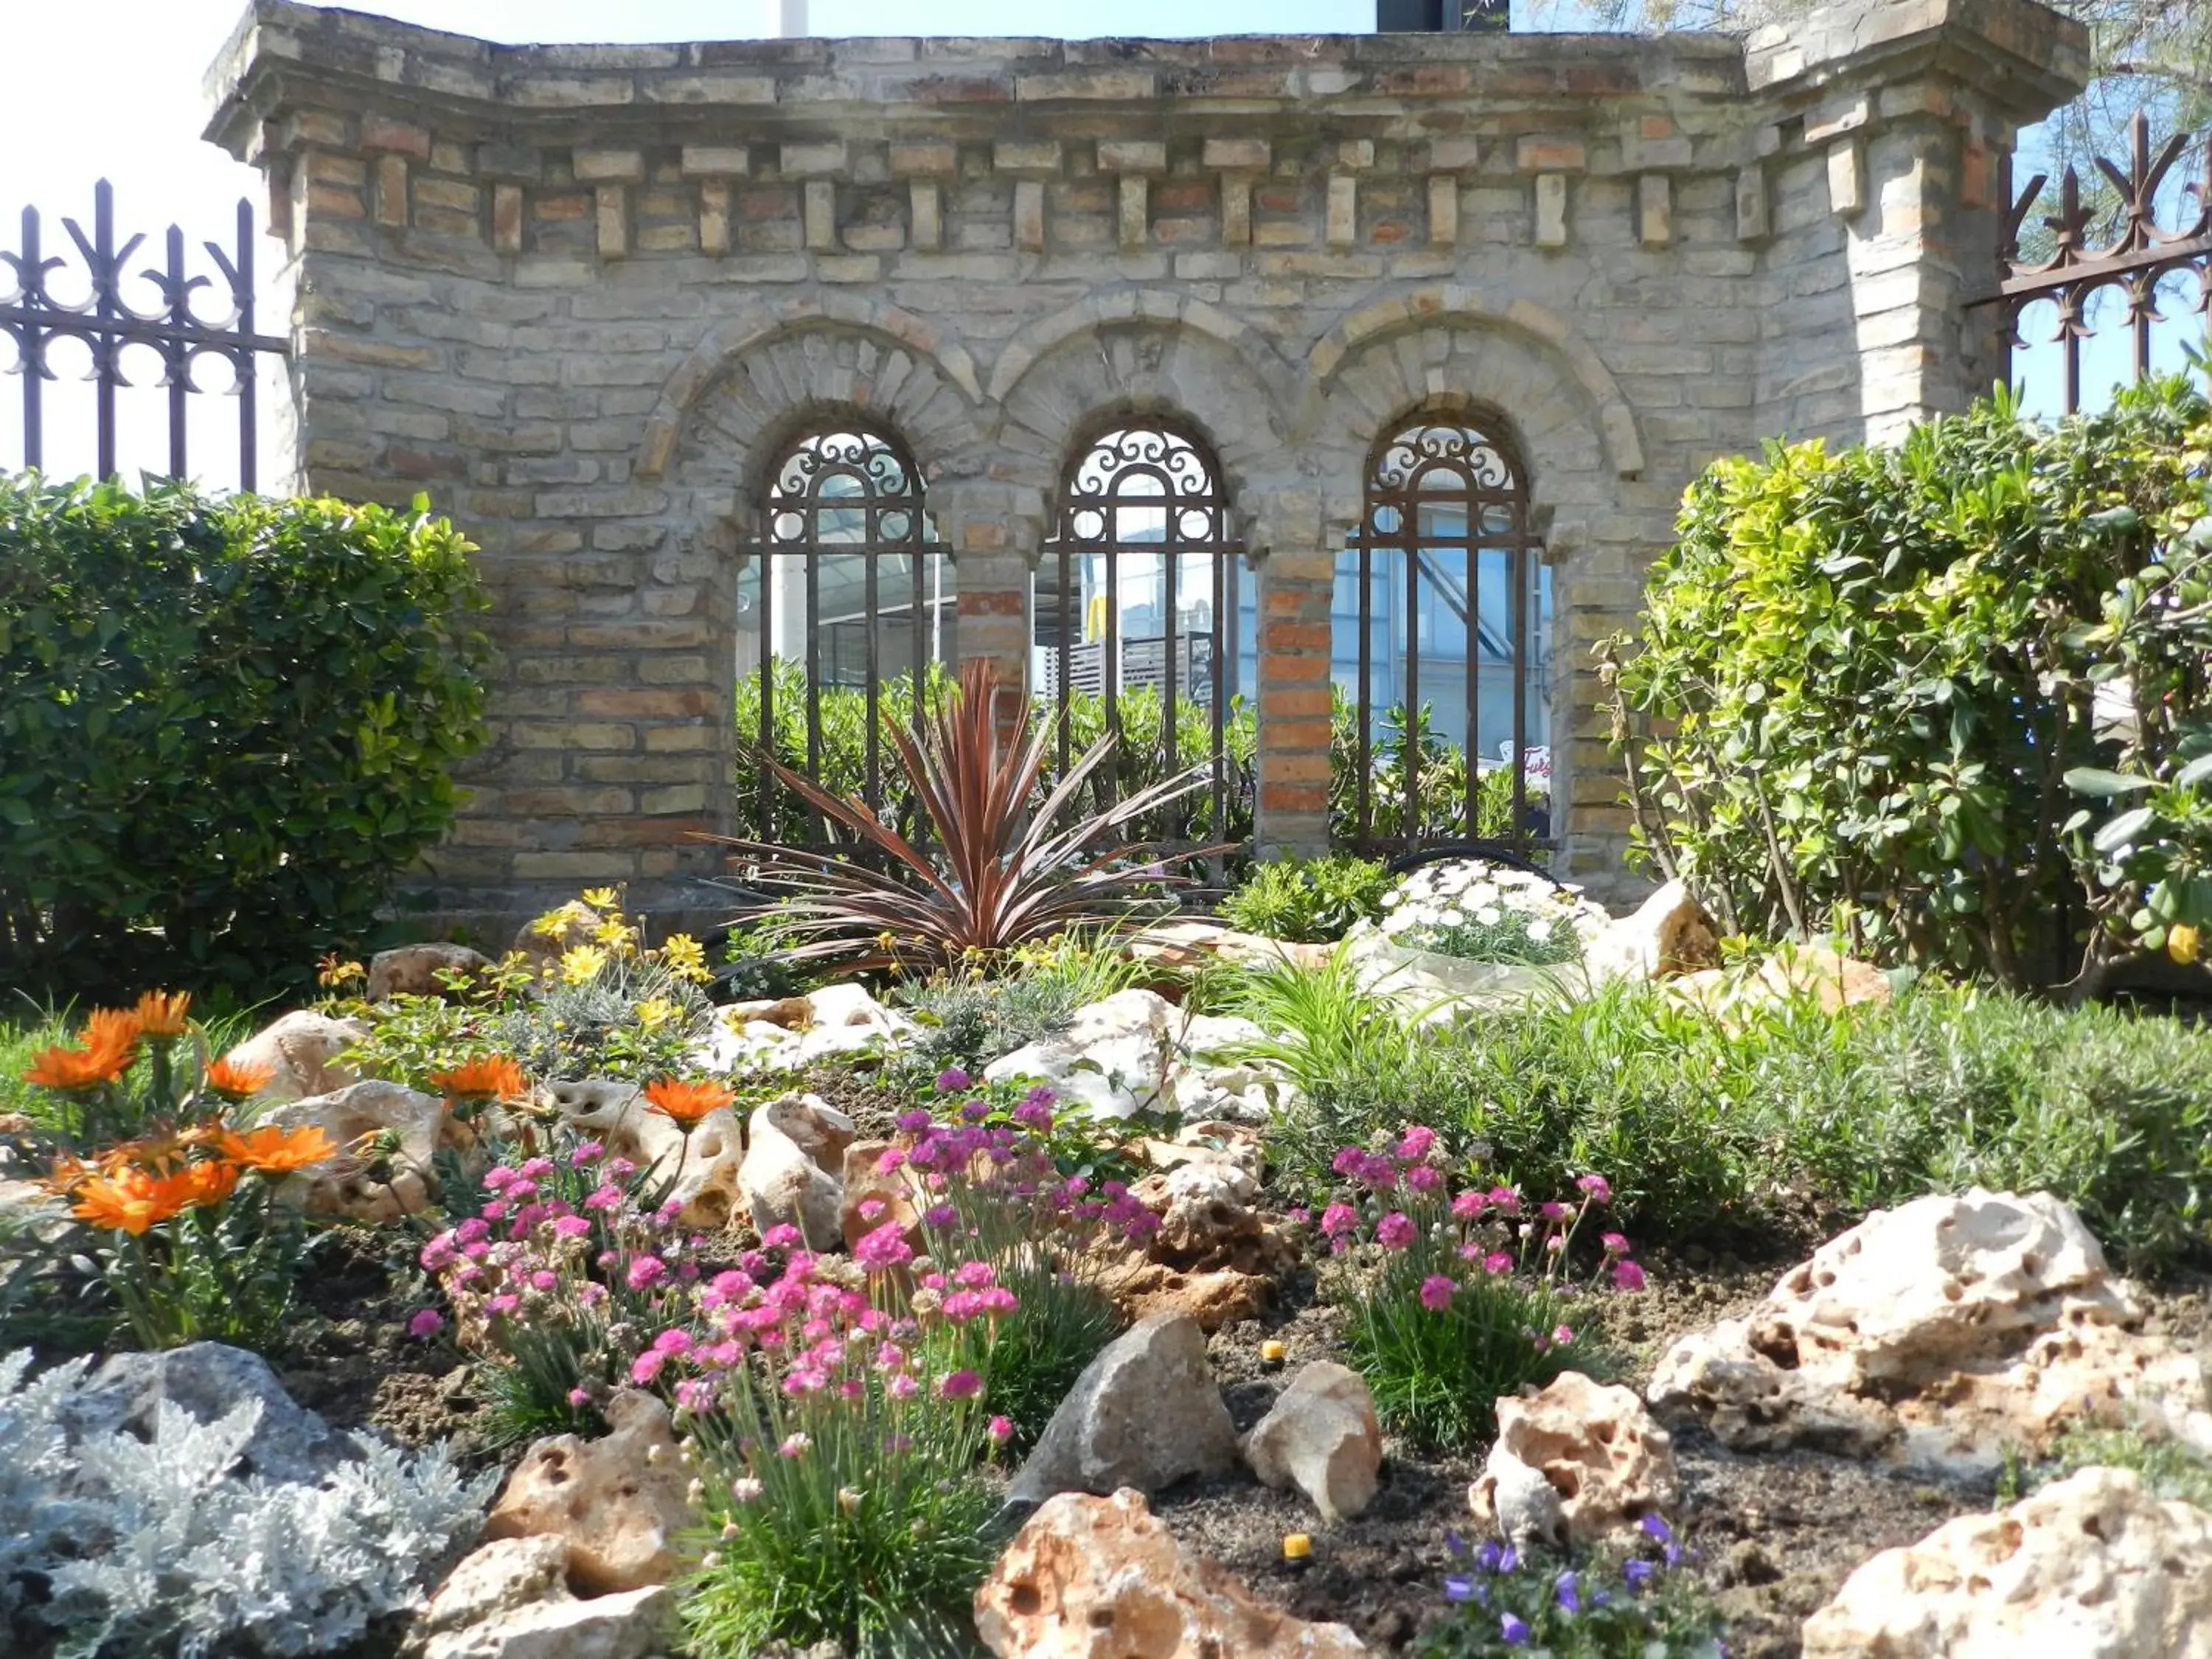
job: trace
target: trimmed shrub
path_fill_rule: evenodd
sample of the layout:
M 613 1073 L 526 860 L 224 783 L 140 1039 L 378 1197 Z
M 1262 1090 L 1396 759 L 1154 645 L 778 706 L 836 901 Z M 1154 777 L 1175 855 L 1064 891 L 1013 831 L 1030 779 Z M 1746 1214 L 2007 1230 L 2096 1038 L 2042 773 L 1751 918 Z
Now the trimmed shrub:
M 2124 392 L 2108 410 L 2045 428 L 2023 422 L 2008 395 L 1916 429 L 1900 447 L 1829 453 L 1814 442 L 1716 462 L 1686 492 L 1676 544 L 1652 569 L 1640 637 L 1608 641 L 1601 666 L 1619 685 L 1616 736 L 1631 747 L 1630 781 L 1645 851 L 1747 933 L 1835 934 L 1858 955 L 1982 975 L 2014 990 L 2069 984 L 2077 996 L 2099 990 L 2115 965 L 2143 950 L 2196 960 L 2212 894 L 2212 404 L 2180 378 Z
M 458 804 L 450 768 L 482 741 L 483 638 L 469 617 L 485 605 L 462 538 L 419 502 L 410 514 L 326 501 L 204 495 L 185 485 L 156 483 L 137 495 L 114 483 L 51 483 L 30 475 L 0 481 L 0 982 L 46 994 L 107 994 L 136 984 L 252 987 L 256 993 L 369 930 L 390 881 L 442 835 Z
M 1223 920 L 1240 930 L 1281 940 L 1303 943 L 1334 943 L 1359 921 L 1380 920 L 1383 896 L 1395 880 L 1383 864 L 1343 854 L 1310 859 L 1284 857 L 1255 865 L 1218 908 Z

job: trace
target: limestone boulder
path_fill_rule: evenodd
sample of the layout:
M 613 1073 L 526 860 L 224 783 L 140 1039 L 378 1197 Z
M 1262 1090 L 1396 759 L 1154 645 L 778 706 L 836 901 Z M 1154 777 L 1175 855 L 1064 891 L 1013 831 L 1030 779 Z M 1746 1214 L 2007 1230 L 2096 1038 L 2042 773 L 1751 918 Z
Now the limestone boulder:
M 1803 1627 L 1804 1659 L 2014 1659 L 2039 1655 L 2075 1659 L 2212 1659 L 2212 1515 L 2187 1504 L 2155 1501 L 2132 1472 L 2091 1467 L 2002 1510 L 1953 1519 L 1913 1546 L 1884 1551 L 1858 1568 Z
M 1297 1487 L 1331 1523 L 1358 1515 L 1370 1504 L 1377 1486 L 1382 1452 L 1380 1431 L 1368 1387 L 1357 1373 L 1340 1364 L 1322 1361 L 1304 1366 L 1242 1443 L 1245 1458 L 1261 1483 L 1276 1489 Z
M 1620 979 L 1653 980 L 1721 967 L 1718 927 L 1683 884 L 1678 880 L 1665 883 L 1630 916 L 1616 919 L 1589 942 L 1584 951 L 1584 965 L 1594 984 Z
M 473 1140 L 465 1127 L 452 1121 L 445 1100 L 396 1084 L 371 1079 L 328 1093 L 289 1102 L 266 1111 L 258 1121 L 289 1130 L 322 1128 L 337 1148 L 332 1156 L 281 1181 L 279 1194 L 309 1214 L 339 1215 L 383 1225 L 428 1209 L 436 1191 L 435 1155 L 443 1146 L 464 1151 Z
M 1680 1501 L 1680 1481 L 1670 1437 L 1631 1389 L 1601 1384 L 1580 1373 L 1568 1370 L 1540 1389 L 1497 1401 L 1498 1431 L 1481 1475 L 1469 1490 L 1469 1504 L 1477 1516 L 1489 1518 L 1506 1539 L 1524 1549 L 1540 1542 L 1557 1547 L 1589 1543 L 1652 1514 L 1672 1514 Z
M 738 1193 L 757 1228 L 763 1233 L 775 1225 L 798 1225 L 811 1250 L 834 1250 L 843 1242 L 842 1176 L 845 1153 L 855 1137 L 853 1119 L 812 1095 L 786 1094 L 756 1109 L 748 1123 L 748 1145 L 738 1172 Z
M 1034 1503 L 1064 1492 L 1114 1492 L 1125 1486 L 1150 1494 L 1188 1476 L 1220 1473 L 1234 1466 L 1239 1450 L 1233 1423 L 1207 1364 L 1205 1336 L 1196 1319 L 1178 1311 L 1148 1316 L 1111 1343 L 1086 1368 L 1051 1418 L 1032 1453 L 1009 1487 L 1010 1498 Z
M 1202 1120 L 1187 1122 L 1171 1141 L 1148 1138 L 1141 1145 L 1146 1161 L 1164 1173 L 1190 1164 L 1224 1163 L 1244 1172 L 1256 1182 L 1263 1176 L 1264 1146 L 1261 1135 L 1250 1125 L 1229 1120 Z
M 892 1141 L 855 1141 L 844 1150 L 841 1184 L 840 1231 L 848 1250 L 855 1248 L 862 1237 L 888 1224 L 899 1225 L 908 1245 L 921 1254 L 926 1247 L 919 1218 L 928 1205 L 925 1188 L 902 1158 L 888 1169 L 882 1167 L 884 1155 L 895 1150 Z
M 148 1440 L 153 1438 L 161 1404 L 173 1405 L 202 1425 L 216 1421 L 248 1402 L 259 1407 L 252 1435 L 242 1449 L 237 1472 L 274 1484 L 318 1486 L 339 1465 L 360 1455 L 360 1449 L 316 1413 L 295 1402 L 267 1362 L 256 1353 L 216 1342 L 201 1341 L 157 1352 L 129 1352 L 111 1357 L 64 1401 L 58 1419 L 71 1444 L 125 1431 Z
M 527 965 L 541 972 L 556 963 L 568 951 L 595 943 L 603 919 L 599 912 L 580 900 L 571 900 L 550 913 L 524 924 L 516 933 L 510 950 L 524 957 Z
M 2069 1420 L 2130 1421 L 2212 1450 L 2212 1395 L 2199 1358 L 2168 1340 L 2145 1334 L 2133 1290 L 2108 1272 L 2103 1252 L 2074 1210 L 2048 1193 L 2021 1196 L 1976 1188 L 1959 1196 L 1933 1195 L 1870 1216 L 1786 1274 L 1750 1314 L 1680 1340 L 1659 1362 L 1647 1398 L 1665 1420 L 1700 1419 L 1725 1443 L 1746 1450 L 1802 1445 L 1937 1468 L 1991 1468 L 2010 1446 L 2038 1450 Z
M 473 976 L 491 966 L 489 957 L 471 947 L 453 943 L 424 943 L 398 947 L 375 954 L 368 967 L 366 994 L 369 1001 L 381 1001 L 396 995 L 445 996 L 451 994 L 442 975 L 461 974 Z
M 685 1227 L 710 1231 L 726 1228 L 741 1211 L 738 1174 L 743 1152 L 741 1124 L 733 1109 L 725 1107 L 708 1115 L 692 1130 L 688 1140 L 674 1121 L 651 1109 L 638 1085 L 623 1081 L 592 1079 L 550 1085 L 556 1109 L 574 1128 L 601 1142 L 609 1154 L 675 1180 L 671 1195 L 681 1202 L 680 1221 Z
M 414 1626 L 403 1652 L 406 1659 L 647 1659 L 667 1650 L 673 1636 L 674 1591 L 663 1584 L 584 1600 L 572 1595 L 565 1582 L 567 1549 L 557 1536 L 532 1535 L 495 1540 L 478 1547 L 453 1571 Z
M 1183 1164 L 1173 1170 L 1142 1177 L 1131 1189 L 1131 1195 L 1161 1218 L 1158 1238 L 1162 1249 L 1182 1255 L 1206 1255 L 1232 1248 L 1238 1240 L 1256 1234 L 1263 1224 L 1253 1208 L 1261 1192 L 1258 1179 L 1240 1167 L 1221 1160 Z
M 1190 1317 L 1209 1335 L 1231 1324 L 1261 1316 L 1273 1295 L 1273 1281 L 1264 1275 L 1226 1268 L 1206 1271 L 1184 1271 L 1150 1259 L 1139 1251 L 1102 1275 L 1102 1284 L 1125 1320 L 1133 1324 L 1158 1315 L 1177 1314 Z
M 975 1626 L 985 1645 L 1001 1659 L 1333 1659 L 1364 1651 L 1358 1638 L 1341 1625 L 1309 1623 L 1255 1601 L 1224 1569 L 1183 1551 L 1139 1492 L 1123 1489 L 1107 1498 L 1063 1493 L 1047 1503 L 1022 1527 L 974 1597 Z
M 824 1059 L 894 1048 L 911 1036 L 916 1028 L 909 1017 L 879 1002 L 863 984 L 848 983 L 824 987 L 799 997 L 734 1004 L 724 1010 L 715 1027 L 692 1052 L 692 1061 L 706 1069 L 727 1072 L 752 1068 L 796 1069 Z
M 331 1093 L 361 1081 L 357 1073 L 341 1061 L 342 1054 L 370 1035 L 368 1026 L 356 1020 L 340 1018 L 311 1010 L 297 1010 L 283 1015 L 230 1050 L 225 1057 L 234 1066 L 252 1070 L 269 1069 L 270 1076 L 253 1100 L 264 1105 Z
M 484 1525 L 487 1539 L 554 1536 L 565 1543 L 567 1583 L 578 1595 L 599 1595 L 665 1583 L 681 1564 L 679 1540 L 696 1519 L 685 1492 L 689 1484 L 665 1403 L 652 1395 L 628 1389 L 617 1393 L 604 1409 L 611 1432 L 591 1442 L 567 1434 L 535 1442 L 514 1469 Z

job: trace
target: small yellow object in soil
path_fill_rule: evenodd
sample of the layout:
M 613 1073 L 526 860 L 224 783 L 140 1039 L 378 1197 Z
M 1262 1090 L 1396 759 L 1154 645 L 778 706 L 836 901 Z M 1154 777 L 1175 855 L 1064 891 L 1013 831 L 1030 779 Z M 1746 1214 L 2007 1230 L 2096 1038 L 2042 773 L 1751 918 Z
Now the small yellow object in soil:
M 2197 927 L 2186 924 L 2176 924 L 2167 930 L 2166 950 L 2170 958 L 2179 964 L 2187 965 L 2197 961 L 2201 948 L 2200 931 Z
M 1282 1545 L 1283 1558 L 1287 1561 L 1300 1561 L 1307 1559 L 1311 1553 L 1311 1540 L 1310 1535 L 1303 1533 L 1293 1533 L 1284 1535 Z
M 1261 1357 L 1264 1364 L 1279 1364 L 1284 1363 L 1286 1358 L 1287 1351 L 1285 1344 L 1279 1340 L 1270 1340 L 1261 1343 L 1260 1350 Z

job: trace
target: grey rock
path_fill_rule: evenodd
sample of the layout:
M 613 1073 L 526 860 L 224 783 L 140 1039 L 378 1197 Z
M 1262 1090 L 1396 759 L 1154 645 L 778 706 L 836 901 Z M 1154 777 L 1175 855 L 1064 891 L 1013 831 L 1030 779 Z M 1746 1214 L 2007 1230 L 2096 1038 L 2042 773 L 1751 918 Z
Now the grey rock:
M 1009 1499 L 1035 1502 L 1063 1492 L 1086 1492 L 1103 1497 L 1126 1486 L 1149 1494 L 1188 1476 L 1218 1473 L 1235 1466 L 1238 1450 L 1234 1425 L 1206 1360 L 1206 1339 L 1196 1319 L 1181 1311 L 1157 1314 L 1139 1322 L 1101 1352 L 1085 1370 L 1053 1416 L 1033 1452 L 1008 1489 Z
M 337 1465 L 358 1455 L 358 1448 L 316 1413 L 294 1402 L 264 1358 L 250 1352 L 214 1342 L 200 1342 L 159 1353 L 129 1353 L 112 1357 L 90 1377 L 64 1409 L 61 1419 L 72 1443 L 122 1429 L 150 1439 L 159 1403 L 167 1399 L 202 1424 L 215 1421 L 248 1399 L 260 1402 L 262 1415 L 241 1456 L 241 1471 L 275 1483 L 318 1485 Z
M 1334 1522 L 1360 1514 L 1374 1498 L 1382 1455 L 1380 1431 L 1367 1386 L 1358 1375 L 1341 1364 L 1323 1361 L 1304 1365 L 1243 1443 L 1244 1455 L 1262 1483 L 1275 1490 L 1294 1486 L 1312 1501 L 1325 1520 Z

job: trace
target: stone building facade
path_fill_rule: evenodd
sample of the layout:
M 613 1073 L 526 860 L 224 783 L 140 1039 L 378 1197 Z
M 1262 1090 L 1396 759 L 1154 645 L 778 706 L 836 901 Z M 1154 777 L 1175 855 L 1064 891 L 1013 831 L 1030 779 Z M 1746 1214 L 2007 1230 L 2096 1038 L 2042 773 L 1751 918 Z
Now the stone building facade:
M 1627 830 L 1586 647 L 1630 619 L 1686 482 L 1712 458 L 1782 434 L 1856 441 L 1962 404 L 1999 371 L 1992 313 L 1966 307 L 1993 269 L 2002 164 L 2017 130 L 2075 92 L 2087 68 L 2080 27 L 2025 0 L 1859 0 L 1759 35 L 1247 38 L 1195 41 L 895 39 L 510 48 L 280 0 L 258 0 L 211 72 L 212 139 L 263 169 L 295 280 L 296 459 L 313 490 L 386 501 L 426 492 L 481 545 L 500 657 L 493 733 L 468 810 L 428 873 L 441 909 L 511 915 L 583 885 L 627 880 L 635 902 L 683 908 L 719 858 L 695 833 L 728 825 L 735 593 L 775 456 L 806 424 L 853 411 L 895 431 L 914 457 L 957 580 L 959 651 L 1026 672 L 1030 582 L 1063 467 L 1103 418 L 1161 412 L 1212 447 L 1257 602 L 1258 840 L 1304 849 L 1327 840 L 1331 588 L 1376 439 L 1411 413 L 1464 411 L 1504 435 L 1525 466 L 1553 593 L 1553 781 L 1563 870 L 1601 880 L 1618 868 Z

